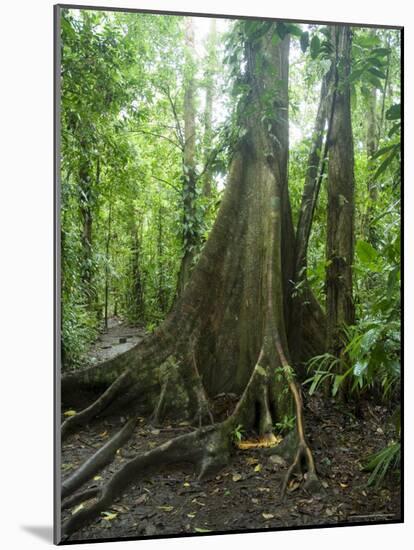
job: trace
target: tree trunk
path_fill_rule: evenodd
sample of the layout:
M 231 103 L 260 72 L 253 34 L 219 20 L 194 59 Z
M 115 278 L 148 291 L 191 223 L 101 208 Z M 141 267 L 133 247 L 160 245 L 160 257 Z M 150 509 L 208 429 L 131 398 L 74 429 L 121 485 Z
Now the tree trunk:
M 183 255 L 178 280 L 178 295 L 182 292 L 188 282 L 192 267 L 193 260 L 198 239 L 197 233 L 196 212 L 196 184 L 197 180 L 195 162 L 196 132 L 195 118 L 196 114 L 195 109 L 195 63 L 193 57 L 193 52 L 195 48 L 194 33 L 193 23 L 191 17 L 186 19 L 185 35 L 186 57 L 184 101 L 184 138 L 183 163 Z
M 204 115 L 204 135 L 203 139 L 204 157 L 203 191 L 203 195 L 208 198 L 212 195 L 212 173 L 210 164 L 210 160 L 212 141 L 212 122 L 213 104 L 215 93 L 214 83 L 215 83 L 214 77 L 217 70 L 217 52 L 216 54 L 217 44 L 216 19 L 212 18 L 210 25 L 210 29 L 207 46 L 207 65 L 205 77 L 205 81 L 206 99 Z
M 367 138 L 366 145 L 368 169 L 368 179 L 367 183 L 368 197 L 368 202 L 366 218 L 367 229 L 365 231 L 368 241 L 375 246 L 376 236 L 374 227 L 372 223 L 375 216 L 375 206 L 378 196 L 378 191 L 375 179 L 374 177 L 375 171 L 372 164 L 372 156 L 376 153 L 378 140 L 376 107 L 377 103 L 376 89 L 372 88 L 368 99 L 367 122 Z
M 163 207 L 161 199 L 158 206 L 157 221 L 158 225 L 157 238 L 157 276 L 157 297 L 158 303 L 162 313 L 164 314 L 167 312 L 167 308 L 168 302 L 166 292 L 164 276 L 163 247 Z
M 138 226 L 136 220 L 136 212 L 133 211 L 131 222 L 131 277 L 130 298 L 129 302 L 130 306 L 130 317 L 133 323 L 137 324 L 144 321 L 145 315 L 143 288 L 141 269 L 141 261 L 140 257 L 141 253 L 141 245 Z
M 82 249 L 81 278 L 82 285 L 85 296 L 85 301 L 91 311 L 95 306 L 96 300 L 94 284 L 92 238 L 92 226 L 93 222 L 92 205 L 93 197 L 91 173 L 91 167 L 86 157 L 87 152 L 84 152 L 84 157 L 80 160 L 79 177 L 79 206 L 82 223 L 81 240 Z M 97 179 L 99 179 L 99 161 L 97 167 Z
M 368 202 L 366 218 L 365 222 L 367 227 L 362 229 L 370 243 L 374 245 L 376 240 L 375 229 L 372 223 L 375 216 L 375 206 L 378 196 L 378 191 L 374 177 L 375 171 L 371 159 L 376 152 L 378 147 L 379 127 L 377 113 L 377 92 L 375 87 L 371 87 L 368 98 L 366 137 L 366 147 L 368 170 L 368 179 L 367 183 L 368 197 Z M 371 29 L 370 35 L 375 37 L 376 31 Z
M 227 463 L 232 449 L 232 433 L 239 423 L 247 430 L 254 430 L 263 437 L 271 439 L 274 423 L 285 415 L 295 414 L 297 448 L 282 489 L 283 494 L 292 472 L 306 465 L 306 484 L 316 484 L 316 471 L 311 452 L 305 440 L 301 396 L 289 358 L 287 324 L 288 287 L 286 277 L 293 272 L 293 231 L 287 184 L 288 118 L 288 66 L 289 36 L 278 42 L 275 23 L 260 39 L 245 38 L 246 74 L 249 90 L 241 105 L 239 123 L 245 130 L 232 159 L 227 186 L 218 216 L 189 280 L 164 323 L 140 344 L 99 369 L 90 369 L 87 378 L 94 383 L 105 375 L 116 379 L 93 404 L 64 422 L 62 436 L 107 410 L 116 402 L 125 408 L 126 401 L 151 403 L 151 396 L 161 395 L 153 405 L 157 417 L 162 410 L 170 376 L 179 377 L 193 388 L 198 399 L 199 419 L 208 397 L 223 392 L 233 392 L 242 396 L 228 420 L 174 439 L 127 462 L 102 489 L 94 502 L 70 518 L 64 529 L 68 535 L 103 510 L 131 481 L 164 464 L 187 461 L 194 463 L 202 478 Z M 178 383 L 168 385 L 178 394 Z M 94 470 L 93 464 L 88 466 L 88 471 Z
M 327 240 L 327 264 L 326 276 L 327 298 L 327 349 L 336 356 L 340 355 L 344 348 L 343 326 L 354 323 L 354 309 L 352 289 L 352 268 L 354 249 L 354 163 L 349 81 L 351 45 L 351 28 L 344 26 L 334 26 L 332 35 L 336 50 L 336 78 L 337 84 L 329 146 L 328 191 Z
M 108 327 L 108 318 L 109 296 L 110 272 L 109 268 L 110 254 L 111 230 L 112 218 L 112 199 L 110 198 L 108 217 L 107 234 L 105 250 L 105 285 L 104 308 L 104 325 L 106 330 Z
M 332 67 L 322 80 L 319 106 L 317 112 L 311 147 L 309 154 L 305 179 L 295 239 L 295 258 L 293 282 L 294 288 L 290 312 L 290 324 L 296 328 L 291 331 L 290 346 L 295 353 L 293 357 L 296 362 L 311 355 L 322 353 L 325 345 L 323 328 L 326 322 L 325 316 L 313 295 L 307 280 L 307 252 L 310 238 L 313 219 L 323 176 L 325 171 L 328 137 L 324 140 L 326 125 L 328 121 L 327 135 L 331 126 L 333 98 L 333 74 Z M 304 332 L 314 325 L 312 340 L 314 349 L 304 349 Z

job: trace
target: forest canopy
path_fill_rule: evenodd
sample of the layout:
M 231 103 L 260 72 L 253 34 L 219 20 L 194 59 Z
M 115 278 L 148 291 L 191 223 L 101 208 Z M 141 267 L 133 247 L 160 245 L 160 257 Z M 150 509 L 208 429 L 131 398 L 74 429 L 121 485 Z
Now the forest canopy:
M 287 491 L 296 467 L 302 465 L 307 481 L 317 482 L 317 468 L 303 430 L 303 393 L 352 408 L 356 415 L 365 401 L 381 405 L 394 423 L 392 435 L 370 459 L 372 484 L 399 467 L 399 403 L 400 381 L 401 35 L 398 29 L 248 19 L 244 20 L 69 9 L 61 9 L 60 199 L 62 399 L 71 408 L 76 388 L 105 392 L 88 407 L 64 418 L 63 437 L 115 406 L 126 407 L 139 396 L 140 414 L 152 414 L 152 419 L 177 418 L 178 410 L 206 425 L 172 446 L 178 457 L 187 454 L 205 475 L 231 454 L 227 444 L 253 433 L 273 443 L 279 438 L 295 431 L 297 446 L 281 492 Z M 118 355 L 100 358 L 93 350 L 100 337 L 118 325 L 139 328 L 143 340 Z M 226 419 L 214 420 L 213 399 L 222 394 L 236 395 L 239 401 Z M 74 532 L 89 518 L 82 511 L 67 521 L 66 534 Z M 220 438 L 213 458 L 200 450 L 213 435 Z M 104 489 L 92 513 L 106 508 L 110 502 Z M 120 473 L 113 485 L 119 493 L 126 484 Z

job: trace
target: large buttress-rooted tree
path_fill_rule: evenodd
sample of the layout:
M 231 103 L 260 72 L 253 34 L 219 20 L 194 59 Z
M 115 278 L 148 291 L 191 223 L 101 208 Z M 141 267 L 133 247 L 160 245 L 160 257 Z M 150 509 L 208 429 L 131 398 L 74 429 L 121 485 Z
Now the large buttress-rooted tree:
M 301 396 L 290 359 L 289 332 L 294 330 L 294 323 L 289 322 L 290 286 L 295 264 L 294 237 L 287 182 L 288 144 L 288 69 L 289 35 L 279 40 L 275 23 L 253 37 L 244 36 L 245 61 L 243 78 L 249 90 L 241 101 L 239 123 L 243 131 L 231 162 L 226 190 L 216 221 L 188 282 L 169 315 L 161 326 L 133 349 L 111 361 L 78 374 L 67 375 L 62 381 L 63 400 L 69 400 L 75 387 L 83 385 L 107 386 L 100 397 L 88 407 L 65 421 L 62 427 L 62 437 L 98 415 L 121 407 L 126 415 L 137 407 L 152 409 L 156 420 L 168 403 L 173 405 L 180 384 L 187 393 L 187 410 L 200 421 L 211 420 L 207 398 L 221 392 L 233 392 L 241 396 L 233 413 L 224 421 L 204 427 L 174 439 L 129 461 L 102 488 L 71 496 L 71 502 L 90 499 L 84 508 L 70 518 L 62 531 L 68 535 L 103 510 L 134 480 L 163 464 L 186 461 L 194 464 L 200 476 L 207 476 L 228 461 L 232 450 L 232 433 L 239 424 L 271 441 L 274 422 L 293 410 L 296 414 L 295 449 L 282 492 L 293 471 L 306 467 L 308 485 L 318 484 L 311 452 L 305 440 Z M 114 443 L 109 442 L 74 474 L 65 492 L 67 497 L 108 460 L 131 427 L 127 424 Z M 303 338 L 312 338 L 308 330 Z

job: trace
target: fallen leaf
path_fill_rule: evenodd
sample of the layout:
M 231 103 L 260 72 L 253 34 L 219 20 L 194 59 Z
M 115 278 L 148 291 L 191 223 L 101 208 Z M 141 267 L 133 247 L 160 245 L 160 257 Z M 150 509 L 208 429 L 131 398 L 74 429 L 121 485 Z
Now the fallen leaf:
M 233 474 L 232 478 L 233 482 L 237 482 L 241 480 L 242 478 L 242 476 L 240 474 L 236 473 L 237 474 Z
M 263 518 L 267 520 L 270 519 L 274 518 L 274 515 L 270 513 L 262 513 Z
M 253 457 L 247 457 L 246 459 L 246 463 L 249 465 L 254 465 L 259 463 L 257 462 L 259 462 L 257 458 Z
M 190 483 L 186 482 L 184 482 L 183 485 L 185 487 L 190 487 Z
M 210 532 L 213 530 L 202 528 L 196 527 L 193 529 L 197 532 L 203 533 L 206 532 Z
M 125 505 L 113 504 L 112 507 L 112 509 L 120 513 L 125 513 L 129 511 L 129 507 Z
M 98 481 L 102 479 L 102 477 L 103 476 L 97 475 L 95 476 L 94 476 L 93 480 Z
M 65 415 L 63 416 L 69 417 L 73 416 L 77 414 L 75 410 L 68 410 L 63 413 Z
M 187 517 L 192 518 L 193 518 L 197 515 L 194 513 L 189 513 L 188 512 Z
M 104 520 L 108 521 L 112 521 L 113 520 L 117 517 L 118 513 L 114 512 L 108 512 L 104 511 L 106 512 L 101 512 L 101 514 Z
M 253 498 L 251 499 L 252 503 L 257 504 L 259 503 L 259 500 L 257 498 Z
M 102 438 L 103 438 L 108 436 L 108 431 L 106 430 L 98 435 Z
M 343 487 L 343 489 L 348 487 L 348 484 L 344 483 L 342 483 L 340 482 L 339 484 L 342 489 Z
M 72 515 L 76 514 L 79 511 L 84 508 L 84 504 L 82 503 L 80 504 L 73 509 L 71 513 L 72 513 Z
M 273 433 L 268 435 L 257 439 L 249 440 L 243 440 L 236 443 L 236 446 L 241 450 L 246 450 L 256 448 L 264 448 L 273 447 L 279 445 L 283 439 L 283 438 L 279 436 L 275 436 Z
M 255 472 L 260 472 L 262 468 L 261 464 L 257 464 L 254 469 Z
M 158 506 L 158 508 L 166 512 L 170 512 L 175 508 L 172 506 L 164 505 L 166 506 Z

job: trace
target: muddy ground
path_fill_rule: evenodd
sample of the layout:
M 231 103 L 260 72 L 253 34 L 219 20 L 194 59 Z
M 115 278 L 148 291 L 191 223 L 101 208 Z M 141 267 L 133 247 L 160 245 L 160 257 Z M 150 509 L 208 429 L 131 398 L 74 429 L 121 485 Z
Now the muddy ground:
M 212 479 L 199 481 L 190 465 L 183 464 L 167 468 L 131 485 L 127 492 L 100 517 L 70 537 L 69 541 L 100 539 L 231 531 L 385 521 L 398 521 L 400 517 L 400 482 L 396 475 L 385 480 L 380 487 L 367 487 L 369 473 L 361 469 L 367 457 L 390 441 L 394 435 L 386 408 L 363 401 L 357 418 L 352 409 L 340 409 L 333 400 L 314 396 L 305 400 L 305 415 L 308 438 L 313 451 L 320 479 L 324 489 L 320 495 L 309 495 L 296 481 L 290 485 L 285 502 L 280 499 L 281 487 L 288 465 L 278 456 L 266 456 L 264 450 L 236 450 L 232 462 Z M 126 461 L 142 451 L 150 449 L 174 436 L 189 432 L 194 429 L 186 423 L 177 424 L 167 420 L 160 426 L 150 426 L 145 418 L 139 418 L 133 436 L 125 446 L 117 452 L 115 460 L 82 488 L 95 487 L 106 482 Z M 66 477 L 112 436 L 125 423 L 125 418 L 118 417 L 98 421 L 67 438 L 62 449 L 62 476 Z M 211 403 L 216 421 L 231 413 L 235 400 L 221 396 Z M 63 522 L 74 511 L 76 507 L 63 512 Z M 113 341 L 119 340 L 119 334 L 112 333 Z M 117 327 L 117 331 L 131 330 L 126 327 Z

